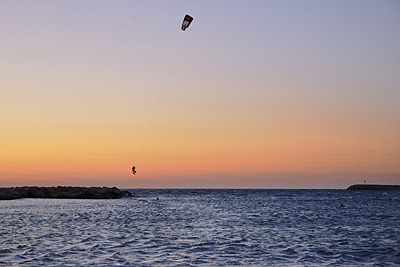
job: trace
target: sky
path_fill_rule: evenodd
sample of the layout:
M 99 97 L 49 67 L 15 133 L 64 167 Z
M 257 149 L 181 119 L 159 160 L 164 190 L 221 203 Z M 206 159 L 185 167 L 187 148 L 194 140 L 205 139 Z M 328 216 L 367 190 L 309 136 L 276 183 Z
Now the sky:
M 400 184 L 400 2 L 396 0 L 280 1 L 109 1 L 97 0 L 47 1 L 1 0 L 0 5 L 0 187 L 31 185 L 43 186 L 66 185 L 93 186 L 116 186 L 122 188 L 257 188 L 341 189 L 357 183 Z M 179 29 L 186 13 L 195 18 L 186 32 Z M 136 165 L 137 175 L 132 175 L 131 166 Z

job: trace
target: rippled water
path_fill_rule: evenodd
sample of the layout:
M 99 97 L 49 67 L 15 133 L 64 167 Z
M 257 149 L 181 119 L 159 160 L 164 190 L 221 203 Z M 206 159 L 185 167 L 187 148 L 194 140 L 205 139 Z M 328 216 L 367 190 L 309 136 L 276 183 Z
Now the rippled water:
M 0 202 L 0 266 L 400 266 L 400 192 L 328 190 L 141 190 L 132 190 L 136 197 L 117 200 L 82 200 L 26 199 Z M 343 203 L 345 207 L 339 207 L 339 203 Z

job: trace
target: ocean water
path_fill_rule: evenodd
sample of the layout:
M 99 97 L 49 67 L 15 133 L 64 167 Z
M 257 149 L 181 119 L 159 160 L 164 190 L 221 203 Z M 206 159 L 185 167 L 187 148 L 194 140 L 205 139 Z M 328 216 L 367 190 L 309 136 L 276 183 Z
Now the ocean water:
M 136 197 L 116 200 L 83 200 L 29 199 L 0 201 L 0 266 L 400 266 L 400 191 L 300 190 L 176 190 L 170 189 L 158 190 L 136 189 L 131 191 Z

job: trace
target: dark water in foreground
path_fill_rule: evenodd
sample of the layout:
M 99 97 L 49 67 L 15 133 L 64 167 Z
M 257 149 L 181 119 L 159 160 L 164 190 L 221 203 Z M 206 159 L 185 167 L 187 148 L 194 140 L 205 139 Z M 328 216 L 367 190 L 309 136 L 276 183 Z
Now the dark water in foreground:
M 400 192 L 328 190 L 131 190 L 136 197 L 117 200 L 80 200 L 26 199 L 0 202 L 0 266 L 400 266 Z M 339 207 L 339 203 L 343 203 L 345 207 Z

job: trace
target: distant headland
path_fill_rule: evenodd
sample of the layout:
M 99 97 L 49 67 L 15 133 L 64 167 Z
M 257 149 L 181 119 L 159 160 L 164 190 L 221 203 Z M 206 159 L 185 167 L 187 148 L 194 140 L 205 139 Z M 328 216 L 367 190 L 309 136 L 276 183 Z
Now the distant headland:
M 356 184 L 348 187 L 347 190 L 400 190 L 400 185 L 387 185 L 369 184 Z
M 133 196 L 130 192 L 126 191 L 122 191 L 115 187 L 76 187 L 68 186 L 46 187 L 29 186 L 20 187 L 0 188 L 0 200 L 9 200 L 25 198 L 42 198 L 65 199 L 118 199 L 124 196 Z

